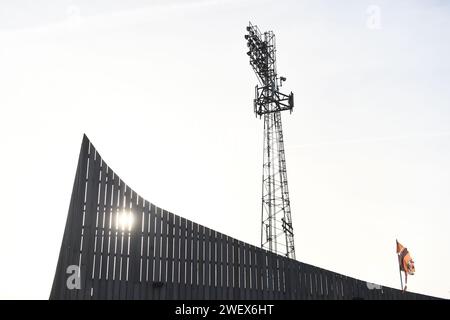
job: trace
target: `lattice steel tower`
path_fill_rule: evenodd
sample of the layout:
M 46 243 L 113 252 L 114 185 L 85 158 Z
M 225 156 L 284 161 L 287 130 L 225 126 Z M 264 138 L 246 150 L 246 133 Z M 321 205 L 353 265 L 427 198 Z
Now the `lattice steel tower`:
M 281 111 L 289 110 L 291 113 L 294 104 L 292 91 L 289 95 L 281 93 L 279 89 L 286 78 L 277 76 L 276 59 L 276 47 L 275 36 L 272 31 L 261 33 L 257 26 L 250 23 L 245 36 L 249 50 L 247 54 L 250 58 L 250 63 L 259 81 L 259 85 L 255 87 L 254 109 L 256 116 L 264 117 L 264 135 L 262 191 L 262 214 L 261 237 L 261 247 L 275 253 L 284 254 L 287 258 L 295 259 L 294 238 L 291 215 L 286 166 L 284 143 L 281 116 Z

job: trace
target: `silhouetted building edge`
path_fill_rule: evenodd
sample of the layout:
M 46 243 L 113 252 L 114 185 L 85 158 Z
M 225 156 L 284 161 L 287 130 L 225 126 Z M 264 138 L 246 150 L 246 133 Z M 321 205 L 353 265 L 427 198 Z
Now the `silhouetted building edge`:
M 267 299 L 433 299 L 433 297 L 375 285 L 278 255 L 235 239 L 164 210 L 145 200 L 128 187 L 102 159 L 88 138 L 84 135 L 78 162 L 71 200 L 50 299 Z

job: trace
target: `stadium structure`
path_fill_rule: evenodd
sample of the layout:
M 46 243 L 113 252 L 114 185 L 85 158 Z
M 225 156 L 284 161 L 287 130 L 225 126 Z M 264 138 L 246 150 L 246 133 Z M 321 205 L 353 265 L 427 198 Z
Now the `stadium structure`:
M 176 299 L 232 300 L 343 299 L 430 299 L 431 297 L 373 284 L 297 261 L 295 256 L 294 235 L 288 186 L 281 112 L 294 110 L 293 92 L 287 95 L 279 91 L 286 78 L 277 76 L 275 35 L 270 31 L 262 33 L 257 26 L 249 24 L 246 36 L 250 62 L 259 82 L 255 89 L 254 110 L 256 115 L 264 119 L 264 136 L 261 221 L 261 246 L 257 247 L 238 240 L 167 211 L 144 199 L 128 186 L 106 163 L 85 135 L 82 142 L 71 200 L 50 299 Z
M 162 209 L 138 195 L 107 165 L 88 138 L 84 135 L 82 143 L 68 214 L 50 299 L 204 299 L 208 300 L 249 299 L 271 300 L 286 299 L 430 299 L 431 297 L 373 284 L 313 266 L 238 240 Z M 78 281 L 79 287 L 70 286 Z

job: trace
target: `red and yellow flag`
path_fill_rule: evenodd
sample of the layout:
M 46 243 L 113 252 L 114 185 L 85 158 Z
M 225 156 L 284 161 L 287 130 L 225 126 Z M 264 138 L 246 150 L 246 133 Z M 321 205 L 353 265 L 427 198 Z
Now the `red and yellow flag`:
M 396 251 L 399 258 L 399 266 L 401 271 L 403 271 L 408 274 L 413 275 L 414 275 L 415 271 L 415 269 L 414 262 L 406 248 L 396 240 Z

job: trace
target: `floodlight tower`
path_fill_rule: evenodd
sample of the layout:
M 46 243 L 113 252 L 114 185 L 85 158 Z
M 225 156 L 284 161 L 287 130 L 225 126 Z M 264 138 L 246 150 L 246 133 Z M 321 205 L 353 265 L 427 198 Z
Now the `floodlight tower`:
M 272 31 L 261 33 L 258 27 L 249 23 L 245 37 L 249 50 L 247 54 L 250 58 L 250 63 L 259 81 L 259 85 L 255 87 L 254 111 L 257 116 L 264 118 L 264 137 L 262 191 L 262 202 L 261 247 L 275 253 L 282 254 L 291 259 L 295 259 L 294 238 L 291 215 L 286 166 L 284 143 L 281 118 L 281 111 L 288 110 L 292 112 L 294 101 L 292 92 L 288 95 L 281 93 L 279 89 L 286 78 L 277 76 L 276 61 L 276 47 L 275 36 Z

